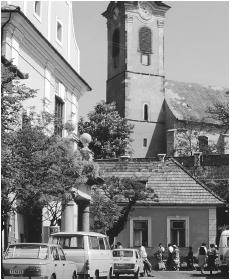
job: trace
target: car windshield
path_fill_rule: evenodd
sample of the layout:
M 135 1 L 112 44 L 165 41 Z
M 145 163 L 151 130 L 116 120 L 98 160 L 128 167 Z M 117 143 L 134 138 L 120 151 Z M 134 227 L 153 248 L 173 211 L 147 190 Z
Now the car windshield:
M 117 250 L 113 251 L 113 257 L 133 257 L 133 251 L 129 250 L 131 251 L 125 250 L 118 250 L 116 251 Z
M 19 245 L 10 245 L 5 255 L 5 259 L 47 259 L 48 257 L 48 246 L 43 245 L 25 244 L 21 244 Z
M 83 236 L 81 235 L 76 235 L 74 236 L 53 236 L 51 239 L 52 244 L 59 244 L 61 245 L 63 249 L 84 249 L 84 243 Z

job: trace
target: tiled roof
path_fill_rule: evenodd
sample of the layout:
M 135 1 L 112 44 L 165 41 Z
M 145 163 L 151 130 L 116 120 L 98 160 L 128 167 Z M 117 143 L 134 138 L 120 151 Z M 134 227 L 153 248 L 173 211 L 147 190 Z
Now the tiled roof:
M 217 120 L 213 119 L 211 115 L 207 112 L 208 108 L 219 102 L 228 102 L 229 92 L 227 88 L 210 86 L 206 86 L 194 83 L 189 83 L 167 80 L 166 79 L 165 86 L 165 94 L 166 102 L 175 117 L 179 120 L 185 120 L 198 122 L 202 122 L 216 124 L 220 124 Z
M 177 162 L 173 159 L 169 158 L 162 162 L 155 160 L 144 160 L 116 161 L 97 161 L 100 168 L 100 174 L 103 178 L 115 176 L 118 177 L 135 177 L 139 180 L 146 181 L 148 185 L 152 187 L 158 198 L 157 201 L 143 201 L 138 203 L 142 205 L 215 205 L 221 204 L 224 202 L 203 184 L 196 179 Z

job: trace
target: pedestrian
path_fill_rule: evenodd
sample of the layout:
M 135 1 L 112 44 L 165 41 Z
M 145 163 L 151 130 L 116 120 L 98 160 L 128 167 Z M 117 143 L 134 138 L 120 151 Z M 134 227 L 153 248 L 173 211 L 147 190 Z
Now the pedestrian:
M 173 267 L 174 270 L 179 270 L 180 262 L 179 247 L 178 249 L 177 245 L 173 245 L 173 251 L 172 255 Z
M 166 264 L 167 265 L 167 269 L 170 270 L 172 269 L 172 259 L 173 247 L 171 243 L 169 243 L 168 246 L 168 256 Z
M 193 270 L 194 268 L 194 260 L 192 247 L 190 245 L 189 250 L 187 257 L 187 269 L 189 270 Z
M 165 264 L 163 260 L 163 255 L 165 251 L 165 248 L 161 245 L 163 244 L 159 243 L 157 253 L 156 251 L 156 256 L 158 265 L 158 269 L 161 270 L 165 270 Z
M 214 244 L 210 244 L 210 249 L 208 251 L 208 258 L 207 262 L 209 271 L 210 271 L 210 275 L 212 275 L 212 271 L 216 270 L 216 263 L 215 263 L 217 255 L 216 253 L 216 249 Z
M 123 247 L 121 243 L 122 242 L 117 242 L 117 247 L 115 248 L 119 249 L 123 249 Z
M 207 252 L 206 243 L 203 242 L 199 249 L 198 256 L 198 265 L 200 268 L 201 274 L 204 274 L 204 268 L 207 262 Z
M 141 258 L 143 259 L 144 269 L 144 276 L 146 272 L 147 276 L 152 276 L 150 275 L 151 271 L 151 264 L 148 259 L 147 257 L 147 253 L 143 243 L 141 244 L 143 245 L 141 245 L 139 250 Z

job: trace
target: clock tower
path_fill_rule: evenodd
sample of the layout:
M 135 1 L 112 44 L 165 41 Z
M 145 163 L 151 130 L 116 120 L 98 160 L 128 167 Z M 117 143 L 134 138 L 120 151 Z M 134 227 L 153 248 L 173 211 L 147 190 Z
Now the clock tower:
M 129 120 L 130 123 L 134 125 L 132 148 L 134 157 L 138 158 L 151 157 L 157 154 L 166 152 L 166 146 L 164 117 L 164 30 L 165 14 L 170 7 L 160 1 L 111 1 L 106 10 L 102 15 L 107 18 L 108 54 L 108 70 L 106 100 L 109 104 L 114 101 L 121 116 Z

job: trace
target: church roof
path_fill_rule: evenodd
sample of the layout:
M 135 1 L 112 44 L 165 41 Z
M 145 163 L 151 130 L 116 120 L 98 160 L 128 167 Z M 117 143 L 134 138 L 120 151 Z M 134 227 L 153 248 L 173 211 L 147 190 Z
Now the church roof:
M 212 118 L 211 114 L 207 110 L 215 104 L 218 103 L 228 102 L 229 92 L 227 88 L 221 87 L 207 86 L 194 83 L 188 83 L 169 80 L 166 80 L 165 85 L 165 96 L 166 102 L 169 108 L 177 120 L 188 121 L 201 122 L 215 124 L 221 124 L 218 120 Z
M 196 179 L 175 160 L 171 158 L 167 158 L 164 163 L 154 159 L 134 159 L 127 161 L 116 161 L 98 160 L 101 176 L 104 178 L 114 176 L 122 178 L 129 177 L 134 177 L 138 180 L 147 182 L 148 186 L 153 188 L 157 198 L 155 201 L 142 201 L 137 204 L 144 205 L 215 205 L 219 205 L 224 202 L 205 185 Z

